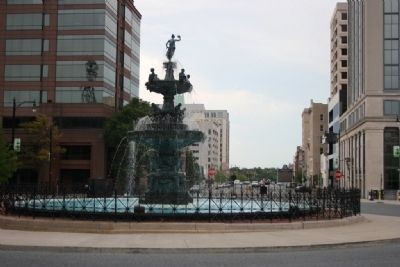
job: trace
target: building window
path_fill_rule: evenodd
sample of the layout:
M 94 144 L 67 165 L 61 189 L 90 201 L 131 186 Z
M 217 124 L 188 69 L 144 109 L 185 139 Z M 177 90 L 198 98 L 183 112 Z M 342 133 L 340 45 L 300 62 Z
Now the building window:
M 25 90 L 13 91 L 5 90 L 4 93 L 4 106 L 7 107 L 12 107 L 13 105 L 13 99 L 15 99 L 17 104 L 20 103 L 28 101 L 31 102 L 31 103 L 22 104 L 21 106 L 24 107 L 32 107 L 32 103 L 33 102 L 35 102 L 37 106 L 38 104 L 42 102 L 46 103 L 47 101 L 47 92 L 45 91 L 39 92 L 41 91 L 33 90 Z
M 341 19 L 343 20 L 347 20 L 347 13 L 341 13 Z
M 81 129 L 98 128 L 100 129 L 104 127 L 105 119 L 106 118 L 100 117 L 55 117 L 54 120 L 55 124 L 61 129 Z
M 341 60 L 341 66 L 343 67 L 347 67 L 347 60 Z
M 343 79 L 347 79 L 347 72 L 341 72 L 341 78 Z
M 111 106 L 115 106 L 115 98 L 114 93 L 106 88 L 102 87 L 97 87 L 93 88 L 93 92 L 91 89 L 86 91 L 79 87 L 56 87 L 56 103 L 84 103 L 88 104 L 93 103 L 102 103 Z
M 16 4 L 42 4 L 42 0 L 7 0 L 7 4 L 11 5 Z
M 324 129 L 323 125 L 320 125 L 320 131 L 322 132 Z
M 38 65 L 5 65 L 5 80 L 8 81 L 40 81 L 40 75 L 42 71 L 42 77 L 47 77 L 48 73 L 48 65 L 42 65 L 44 66 Z
M 400 101 L 392 100 L 384 100 L 384 115 L 400 115 Z
M 343 32 L 347 32 L 347 25 L 341 25 L 341 31 Z
M 341 50 L 341 54 L 345 56 L 346 54 L 347 56 L 347 49 L 346 48 L 342 48 Z
M 108 38 L 102 35 L 92 35 L 88 36 L 76 35 L 62 35 L 58 36 L 57 49 L 57 55 L 106 55 L 115 62 L 116 58 L 116 48 L 115 43 Z
M 343 44 L 347 44 L 347 37 L 346 36 L 342 36 L 341 39 L 341 43 Z
M 320 114 L 320 119 L 322 122 L 324 118 L 323 114 Z
M 384 2 L 384 88 L 387 90 L 399 89 L 399 16 L 398 1 L 386 0 Z
M 116 36 L 117 23 L 113 16 L 105 9 L 75 9 L 71 10 L 59 10 L 58 19 L 58 29 L 61 30 L 87 29 L 106 29 L 112 36 Z
M 42 13 L 36 13 L 32 14 L 7 14 L 7 18 L 6 27 L 7 30 L 37 30 L 42 29 L 43 26 L 49 26 L 49 16 L 50 15 L 46 14 L 42 18 Z M 42 22 L 44 22 L 44 25 L 42 25 Z
M 6 40 L 6 55 L 8 56 L 19 55 L 41 55 L 42 51 L 48 51 L 49 49 L 49 40 L 35 39 L 13 39 L 11 40 Z
M 95 81 L 103 81 L 109 84 L 113 89 L 115 85 L 115 74 L 114 67 L 109 64 L 102 61 L 96 61 L 96 72 L 97 74 L 91 77 L 88 77 L 87 68 L 86 64 L 89 63 L 86 61 L 57 61 L 56 72 L 56 77 L 57 81 L 87 81 L 91 78 Z

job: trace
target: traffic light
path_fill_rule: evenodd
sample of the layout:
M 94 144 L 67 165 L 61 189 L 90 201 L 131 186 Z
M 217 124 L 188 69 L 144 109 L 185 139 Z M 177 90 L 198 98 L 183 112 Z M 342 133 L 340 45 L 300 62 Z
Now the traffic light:
M 14 151 L 20 152 L 21 148 L 21 139 L 19 138 L 15 138 L 14 141 L 13 147 Z

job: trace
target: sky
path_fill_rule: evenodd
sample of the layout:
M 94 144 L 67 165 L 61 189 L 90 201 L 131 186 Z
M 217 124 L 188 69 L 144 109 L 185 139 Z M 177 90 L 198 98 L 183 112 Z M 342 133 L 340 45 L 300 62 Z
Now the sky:
M 172 34 L 181 35 L 183 41 L 177 42 L 174 60 L 178 63 L 178 69 L 185 68 L 193 86 L 193 91 L 185 96 L 186 104 L 204 104 L 207 109 L 228 110 L 230 118 L 230 166 L 243 168 L 262 167 L 280 167 L 284 164 L 292 163 L 296 147 L 301 145 L 301 114 L 304 108 L 309 107 L 311 98 L 315 102 L 327 103 L 330 87 L 330 21 L 337 0 L 167 0 L 134 0 L 135 5 L 142 15 L 141 36 L 140 98 L 153 103 L 162 103 L 162 96 L 148 92 L 144 85 L 150 72 L 150 68 L 154 67 L 158 76 L 163 77 L 162 62 L 166 61 L 165 52 L 165 44 Z

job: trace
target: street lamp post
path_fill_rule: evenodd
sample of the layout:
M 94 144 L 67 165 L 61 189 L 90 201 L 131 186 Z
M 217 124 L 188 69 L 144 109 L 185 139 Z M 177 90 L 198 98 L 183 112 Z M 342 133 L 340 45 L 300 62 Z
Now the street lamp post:
M 17 104 L 15 98 L 13 98 L 13 102 L 12 119 L 12 123 L 11 142 L 11 146 L 14 151 L 15 137 L 16 119 L 15 120 L 16 115 L 16 111 L 17 107 L 19 107 L 24 104 L 27 104 L 32 103 L 33 107 L 31 111 L 36 112 L 36 102 L 34 101 L 23 101 Z M 15 180 L 15 171 L 13 174 L 13 180 Z
M 13 102 L 12 119 L 12 131 L 11 136 L 12 146 L 14 146 L 15 139 L 16 117 L 16 109 L 24 104 L 32 104 L 33 106 L 32 111 L 35 112 L 36 112 L 36 101 L 24 101 L 17 104 L 15 98 L 13 98 Z

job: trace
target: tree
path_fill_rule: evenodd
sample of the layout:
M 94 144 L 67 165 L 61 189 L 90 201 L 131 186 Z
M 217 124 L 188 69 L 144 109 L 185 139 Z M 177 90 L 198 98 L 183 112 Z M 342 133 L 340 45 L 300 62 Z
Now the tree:
M 65 152 L 63 148 L 59 146 L 59 142 L 61 137 L 61 133 L 59 132 L 58 127 L 54 125 L 48 117 L 42 114 L 39 114 L 34 121 L 29 122 L 21 124 L 22 127 L 28 134 L 26 138 L 23 142 L 21 148 L 20 159 L 25 165 L 29 165 L 36 168 L 41 168 L 45 164 L 49 163 L 52 156 Z
M 113 178 L 115 183 L 125 185 L 127 182 L 125 178 L 129 169 L 128 166 L 133 163 L 128 163 L 128 139 L 124 140 L 117 151 L 118 146 L 123 138 L 128 138 L 128 132 L 133 130 L 135 122 L 141 118 L 150 115 L 152 111 L 151 104 L 138 98 L 133 98 L 130 103 L 114 114 L 110 119 L 106 121 L 104 132 L 107 155 L 107 166 L 109 178 Z M 143 154 L 146 153 L 146 149 L 142 145 L 135 148 L 137 152 L 135 156 L 137 160 L 144 162 L 147 157 L 143 157 Z M 138 173 L 143 172 L 142 168 L 143 166 L 142 162 L 141 162 L 134 171 Z
M 110 149 L 115 149 L 118 145 L 122 138 L 126 137 L 129 131 L 133 130 L 134 124 L 137 120 L 143 117 L 147 116 L 151 114 L 152 110 L 150 103 L 142 100 L 138 98 L 133 98 L 129 104 L 125 106 L 120 110 L 114 113 L 114 114 L 110 119 L 106 121 L 105 128 L 105 136 L 106 146 Z
M 18 165 L 18 162 L 16 153 L 12 150 L 11 150 L 9 145 L 5 143 L 4 137 L 1 131 L 0 132 L 0 184 L 5 183 L 7 182 L 9 178 L 11 178 L 13 174 L 16 170 Z
M 215 176 L 215 180 L 216 182 L 221 184 L 222 183 L 226 182 L 228 179 L 227 175 L 222 171 L 220 170 L 218 170 Z

